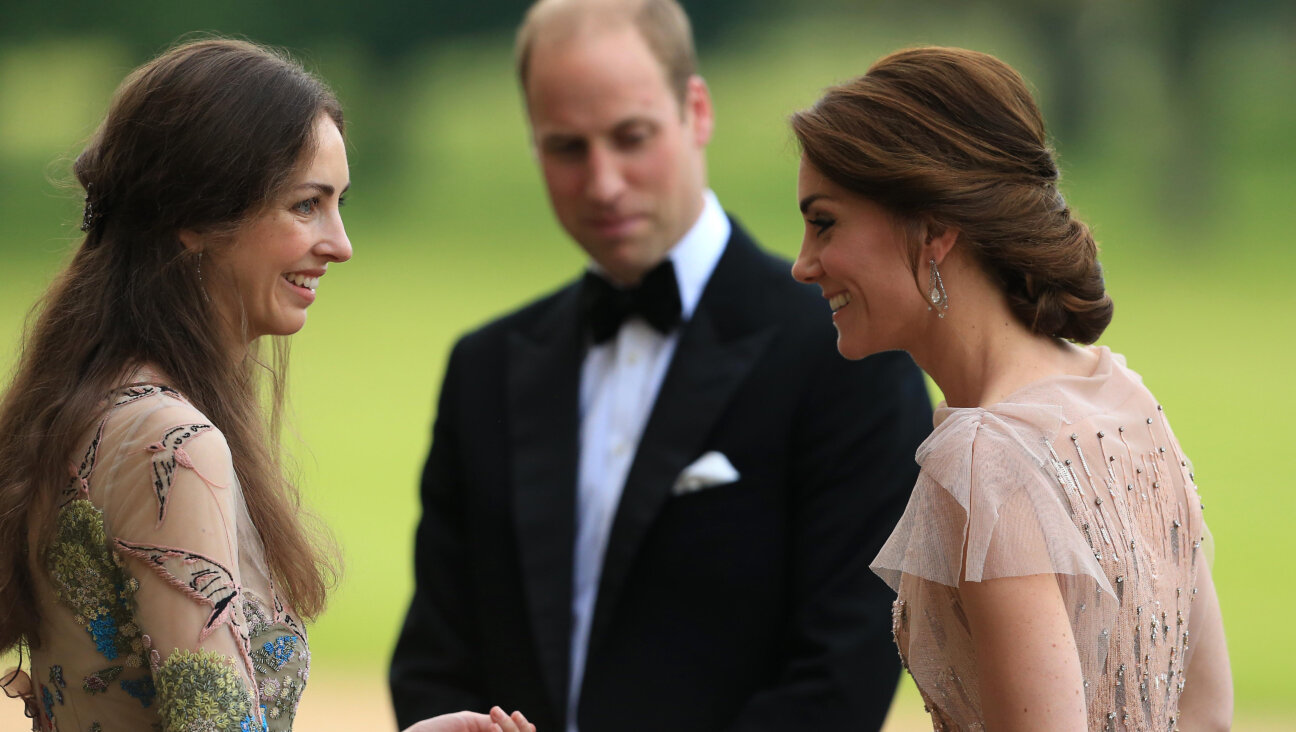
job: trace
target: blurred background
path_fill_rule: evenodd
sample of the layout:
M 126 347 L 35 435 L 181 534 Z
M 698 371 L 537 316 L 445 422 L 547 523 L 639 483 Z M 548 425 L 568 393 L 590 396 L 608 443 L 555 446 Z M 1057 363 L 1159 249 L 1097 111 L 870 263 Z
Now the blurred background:
M 686 0 L 718 116 L 710 157 L 711 184 L 725 204 L 767 247 L 792 256 L 802 230 L 794 196 L 798 154 L 784 123 L 789 112 L 811 104 L 823 87 L 859 74 L 886 51 L 918 44 L 960 45 L 995 54 L 1020 70 L 1036 89 L 1061 158 L 1064 194 L 1097 235 L 1117 316 L 1102 341 L 1124 355 L 1163 403 L 1195 467 L 1216 547 L 1215 574 L 1227 625 L 1236 689 L 1238 729 L 1296 729 L 1296 639 L 1281 628 L 1296 602 L 1296 586 L 1279 571 L 1296 551 L 1296 496 L 1286 455 L 1292 444 L 1296 248 L 1291 242 L 1296 156 L 1296 4 L 1255 0 L 1107 0 L 889 1 Z M 344 581 L 311 636 L 315 666 L 298 729 L 390 729 L 385 669 L 410 591 L 412 531 L 418 518 L 417 485 L 446 355 L 457 335 L 577 275 L 583 261 L 553 220 L 533 161 L 512 70 L 511 34 L 527 3 L 516 0 L 280 4 L 241 0 L 201 3 L 0 0 L 0 382 L 7 384 L 29 310 L 80 239 L 81 192 L 70 185 L 70 163 L 103 115 L 113 90 L 130 69 L 193 32 L 235 35 L 284 47 L 334 85 L 346 108 L 353 187 L 344 213 L 356 256 L 326 278 L 306 329 L 293 339 L 291 450 L 298 460 L 309 505 L 331 526 L 346 556 Z M 906 686 L 888 727 L 923 729 L 921 704 Z M 0 731 L 25 729 L 18 703 L 0 703 Z

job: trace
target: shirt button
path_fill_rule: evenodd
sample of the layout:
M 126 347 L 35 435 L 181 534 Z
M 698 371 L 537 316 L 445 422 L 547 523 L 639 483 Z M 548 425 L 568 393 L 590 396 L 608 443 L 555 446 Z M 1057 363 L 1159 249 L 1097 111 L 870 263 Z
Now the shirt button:
M 631 366 L 635 366 L 639 363 L 640 359 L 640 354 L 636 351 L 632 351 L 627 354 L 626 359 L 625 358 L 627 364 Z
M 613 444 L 612 452 L 614 456 L 623 456 L 627 451 L 627 447 L 625 441 L 619 440 Z

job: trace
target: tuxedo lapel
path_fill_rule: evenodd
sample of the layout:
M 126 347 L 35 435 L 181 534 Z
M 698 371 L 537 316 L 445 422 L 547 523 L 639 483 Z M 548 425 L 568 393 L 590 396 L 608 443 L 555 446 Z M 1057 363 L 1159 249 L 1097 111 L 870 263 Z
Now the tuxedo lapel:
M 674 480 L 685 467 L 702 453 L 704 442 L 737 389 L 774 336 L 774 327 L 761 327 L 745 305 L 755 277 L 747 277 L 746 289 L 741 285 L 752 257 L 761 256 L 735 224 L 734 233 L 695 313 L 686 326 L 651 413 L 626 480 L 605 553 L 590 638 L 590 653 L 592 657 L 606 631 L 635 557 L 650 526 L 669 497 Z
M 513 515 L 527 607 L 547 689 L 556 710 L 565 710 L 570 661 L 572 577 L 575 528 L 575 495 L 579 448 L 579 386 L 582 352 L 577 310 L 579 286 L 564 291 L 533 333 L 510 333 L 508 348 L 508 398 L 512 467 Z

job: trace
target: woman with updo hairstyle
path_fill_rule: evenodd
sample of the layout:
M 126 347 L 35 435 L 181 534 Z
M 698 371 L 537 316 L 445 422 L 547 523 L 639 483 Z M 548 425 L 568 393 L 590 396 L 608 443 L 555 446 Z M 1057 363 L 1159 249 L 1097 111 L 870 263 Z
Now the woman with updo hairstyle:
M 1208 564 L 1208 536 L 1190 463 L 1172 432 L 1164 410 L 1121 356 L 1094 345 L 1114 314 L 1089 228 L 1074 217 L 1058 188 L 1059 172 L 1038 110 L 1023 79 L 1005 63 L 985 54 L 950 48 L 918 48 L 887 55 L 857 79 L 829 89 L 815 105 L 790 119 L 802 152 L 798 191 L 806 232 L 792 275 L 821 288 L 839 333 L 839 351 L 850 359 L 892 349 L 906 349 L 934 380 L 946 399 L 936 410 L 934 431 L 916 453 L 921 471 L 907 510 L 871 567 L 898 592 L 893 618 L 896 642 L 938 729 L 1055 730 L 1226 729 L 1232 714 L 1231 678 L 1221 616 Z
M 85 194 L 80 244 L 33 314 L 12 381 L 0 402 L 0 652 L 29 651 L 28 669 L 10 669 L 0 679 L 7 695 L 21 699 L 37 730 L 289 730 L 311 668 L 304 622 L 320 614 L 335 577 L 335 551 L 322 529 L 304 517 L 295 485 L 281 461 L 278 439 L 287 349 L 281 337 L 268 355 L 262 341 L 300 330 L 327 269 L 352 257 L 339 209 L 350 181 L 340 103 L 323 83 L 285 55 L 248 42 L 214 39 L 180 44 L 132 73 L 117 90 L 106 117 L 73 166 Z M 493 730 L 490 716 L 464 714 L 428 730 Z M 519 729 L 500 712 L 506 732 Z

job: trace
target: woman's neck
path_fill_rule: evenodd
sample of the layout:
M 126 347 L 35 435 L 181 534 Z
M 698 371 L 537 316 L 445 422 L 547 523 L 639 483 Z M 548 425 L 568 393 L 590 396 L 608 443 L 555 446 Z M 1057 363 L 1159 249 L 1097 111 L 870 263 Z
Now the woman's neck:
M 1092 374 L 1097 356 L 1091 352 L 1059 339 L 1033 333 L 1013 314 L 1003 293 L 980 272 L 954 266 L 946 282 L 958 284 L 958 294 L 951 292 L 951 306 L 945 318 L 932 323 L 925 330 L 922 341 L 911 352 L 917 362 L 933 378 L 950 407 L 983 407 L 998 403 L 1022 387 L 1046 377 L 1062 374 Z

